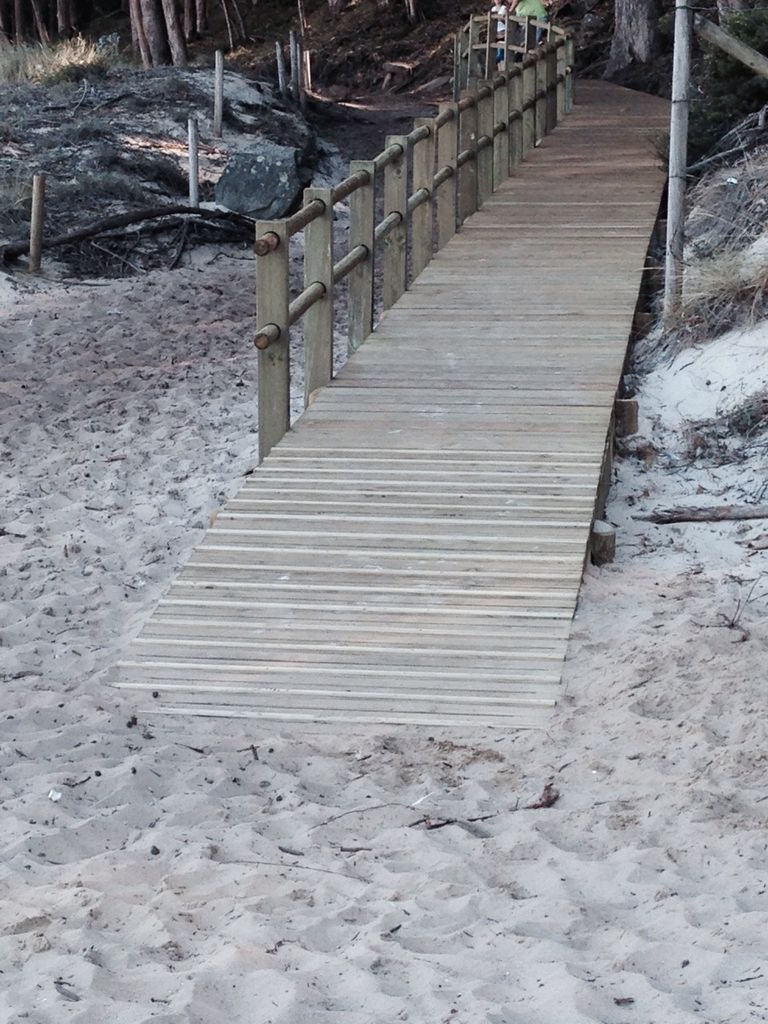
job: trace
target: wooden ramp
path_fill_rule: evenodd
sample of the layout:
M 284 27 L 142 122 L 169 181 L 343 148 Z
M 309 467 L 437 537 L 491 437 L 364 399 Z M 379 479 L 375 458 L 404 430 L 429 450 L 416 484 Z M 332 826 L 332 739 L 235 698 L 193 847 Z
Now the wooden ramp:
M 572 617 L 575 610 L 616 389 L 621 374 L 648 245 L 665 182 L 653 141 L 668 116 L 665 102 L 606 84 L 579 82 L 576 109 L 441 251 L 371 337 L 224 509 L 145 626 L 121 672 L 120 686 L 146 691 L 142 704 L 158 711 L 300 721 L 525 727 L 542 725 L 557 699 Z

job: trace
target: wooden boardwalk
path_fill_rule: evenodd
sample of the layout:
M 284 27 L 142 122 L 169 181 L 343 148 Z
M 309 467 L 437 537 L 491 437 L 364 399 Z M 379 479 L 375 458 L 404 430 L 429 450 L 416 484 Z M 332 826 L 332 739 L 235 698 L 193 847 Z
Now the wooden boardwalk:
M 148 621 L 123 667 L 119 685 L 146 691 L 141 703 L 152 710 L 293 720 L 522 727 L 542 725 L 558 696 L 612 414 L 648 246 L 665 181 L 653 138 L 666 125 L 667 103 L 603 83 L 579 83 L 576 108 L 442 250 L 369 339 L 225 508 Z

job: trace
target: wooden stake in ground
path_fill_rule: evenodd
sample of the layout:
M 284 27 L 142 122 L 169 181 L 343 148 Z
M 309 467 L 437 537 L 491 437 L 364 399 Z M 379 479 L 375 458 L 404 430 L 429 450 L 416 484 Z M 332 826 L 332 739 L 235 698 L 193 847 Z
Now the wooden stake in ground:
M 198 152 L 199 138 L 198 123 L 196 118 L 190 117 L 188 121 L 188 163 L 189 185 L 189 204 L 196 209 L 199 205 L 199 156 Z
M 279 41 L 275 41 L 275 46 L 277 73 L 278 87 L 280 94 L 283 99 L 287 99 L 288 95 L 288 85 L 285 58 L 282 45 Z
M 213 133 L 216 138 L 221 138 L 223 131 L 223 73 L 224 69 L 223 52 L 218 49 L 215 53 L 214 94 L 214 120 Z
M 685 205 L 688 125 L 691 33 L 691 13 L 686 0 L 676 0 L 672 95 L 669 153 L 669 174 L 664 298 L 664 321 L 669 324 L 678 313 L 681 305 L 683 285 L 683 264 L 685 233 Z
M 45 174 L 36 174 L 33 178 L 29 254 L 29 272 L 38 273 L 41 267 L 41 257 L 43 241 L 44 210 L 45 198 Z
M 289 34 L 290 69 L 291 79 L 291 89 L 294 102 L 298 104 L 300 96 L 300 76 L 299 49 L 298 36 L 292 29 Z

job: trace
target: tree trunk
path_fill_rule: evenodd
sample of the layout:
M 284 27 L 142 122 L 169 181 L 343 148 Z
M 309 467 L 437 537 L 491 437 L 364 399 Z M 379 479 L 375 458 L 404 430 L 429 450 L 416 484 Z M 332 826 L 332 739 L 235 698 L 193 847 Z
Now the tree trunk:
M 234 37 L 231 20 L 227 6 L 227 0 L 220 0 L 221 7 L 223 12 L 228 36 L 230 53 L 235 47 Z
M 206 0 L 195 0 L 195 9 L 196 31 L 198 35 L 202 35 L 207 29 Z
M 21 45 L 24 41 L 24 17 L 23 0 L 14 0 L 14 36 L 16 45 Z
M 171 63 L 171 57 L 166 30 L 161 7 L 158 0 L 139 0 L 141 10 L 142 22 L 151 59 L 152 67 Z
M 45 21 L 43 11 L 40 4 L 40 0 L 31 0 L 31 4 L 33 16 L 38 37 L 40 42 L 45 45 L 50 45 L 50 38 Z
M 10 12 L 6 5 L 5 0 L 0 0 L 0 47 L 11 46 L 11 25 Z
M 130 16 L 132 36 L 134 50 L 140 54 L 142 65 L 146 68 L 152 68 L 152 58 L 145 32 L 142 15 L 140 0 L 130 0 Z
M 73 4 L 72 0 L 56 0 L 57 31 L 59 36 L 63 38 L 68 38 L 76 33 L 75 16 Z
M 232 5 L 240 36 L 240 41 L 244 44 L 247 40 L 247 35 L 244 22 L 240 8 L 237 0 L 232 0 Z
M 185 43 L 191 42 L 195 37 L 194 1 L 195 0 L 183 0 L 183 30 Z
M 187 55 L 184 37 L 177 9 L 176 0 L 162 0 L 162 4 L 167 36 L 174 66 L 185 67 L 187 63 Z
M 608 79 L 634 63 L 647 63 L 652 60 L 656 52 L 658 13 L 656 0 L 615 0 L 615 24 L 609 59 L 605 74 Z

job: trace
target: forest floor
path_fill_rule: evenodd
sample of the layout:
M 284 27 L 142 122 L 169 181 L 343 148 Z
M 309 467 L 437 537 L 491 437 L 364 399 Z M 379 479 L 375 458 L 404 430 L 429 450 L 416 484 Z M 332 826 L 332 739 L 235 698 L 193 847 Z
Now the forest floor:
M 765 324 L 744 322 L 740 331 L 680 341 L 656 334 L 636 366 L 642 428 L 617 461 L 606 516 L 620 528 L 617 561 L 586 573 L 566 668 L 566 692 L 545 733 L 463 733 L 395 728 L 337 731 L 140 717 L 105 678 L 222 505 L 255 463 L 255 362 L 252 348 L 254 264 L 245 243 L 189 249 L 177 271 L 157 270 L 117 280 L 34 280 L 0 275 L 4 372 L 0 388 L 0 483 L 5 497 L 0 524 L 0 673 L 4 692 L 0 737 L 0 798 L 4 808 L 0 864 L 0 1019 L 11 1024 L 146 1024 L 319 1024 L 434 1024 L 596 1024 L 740 1024 L 768 1020 L 765 937 L 768 932 L 765 652 L 768 639 L 766 523 L 654 525 L 643 517 L 660 505 L 763 501 L 766 436 L 758 402 L 768 389 Z M 321 132 L 375 151 L 386 131 L 399 130 L 406 112 L 397 100 L 396 110 L 356 112 L 351 125 L 331 114 Z M 559 793 L 553 806 L 532 808 L 549 782 Z

